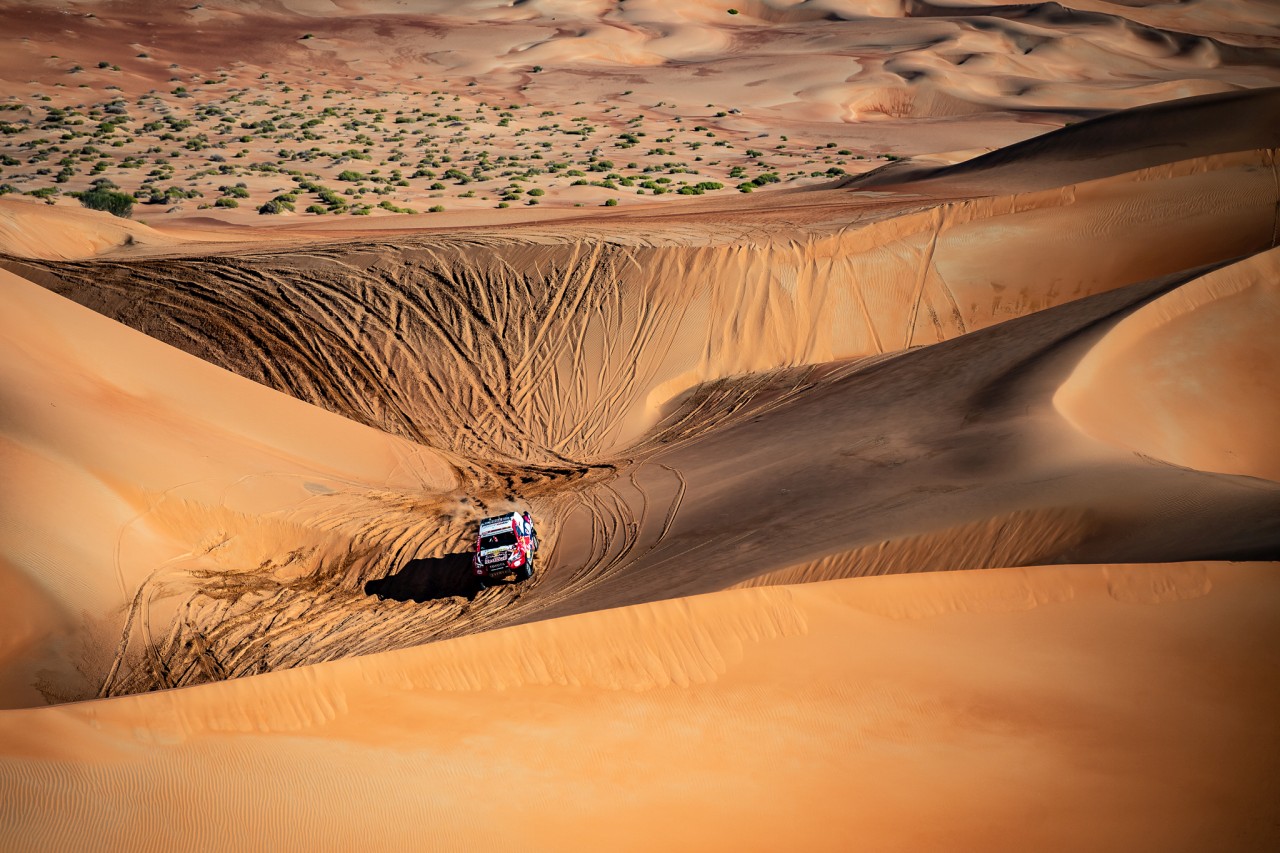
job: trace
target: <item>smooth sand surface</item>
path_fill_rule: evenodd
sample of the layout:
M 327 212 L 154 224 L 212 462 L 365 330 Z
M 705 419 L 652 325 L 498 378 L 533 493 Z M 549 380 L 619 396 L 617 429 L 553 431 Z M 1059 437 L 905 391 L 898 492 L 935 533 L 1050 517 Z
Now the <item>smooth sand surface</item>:
M 1092 436 L 1184 467 L 1248 475 L 1280 482 L 1280 379 L 1280 345 L 1274 332 L 1280 319 L 1280 255 L 1274 249 L 1208 275 L 1161 298 L 1125 319 L 1092 350 L 1057 394 L 1054 401 L 1071 420 Z
M 21 849 L 350 849 L 370 844 L 403 849 L 646 850 L 650 849 L 1123 850 L 1267 849 L 1278 841 L 1274 791 L 1280 687 L 1267 675 L 1280 665 L 1280 581 L 1273 565 L 1184 563 L 1174 565 L 1064 566 L 888 577 L 727 592 L 522 626 L 404 651 L 205 687 L 0 715 L 0 774 L 6 842 Z M 74 821 L 46 804 L 74 804 Z

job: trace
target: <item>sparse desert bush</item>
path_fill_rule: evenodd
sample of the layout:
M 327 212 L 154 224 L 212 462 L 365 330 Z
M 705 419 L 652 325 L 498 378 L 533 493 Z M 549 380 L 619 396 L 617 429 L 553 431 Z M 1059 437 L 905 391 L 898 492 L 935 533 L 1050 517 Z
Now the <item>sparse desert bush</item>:
M 79 194 L 78 199 L 82 206 L 95 210 L 104 211 L 122 218 L 128 218 L 131 214 L 135 199 L 133 195 L 118 191 L 101 185 L 93 189 Z

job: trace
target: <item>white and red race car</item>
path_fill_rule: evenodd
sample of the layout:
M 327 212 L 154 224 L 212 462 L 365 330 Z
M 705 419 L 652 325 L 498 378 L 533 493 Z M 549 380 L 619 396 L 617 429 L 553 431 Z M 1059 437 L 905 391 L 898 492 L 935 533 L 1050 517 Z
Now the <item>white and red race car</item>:
M 514 574 L 518 580 L 527 580 L 533 575 L 534 556 L 538 549 L 538 541 L 532 520 L 528 513 L 511 512 L 481 520 L 473 560 L 473 569 L 481 587 L 486 586 L 489 580 L 496 577 Z

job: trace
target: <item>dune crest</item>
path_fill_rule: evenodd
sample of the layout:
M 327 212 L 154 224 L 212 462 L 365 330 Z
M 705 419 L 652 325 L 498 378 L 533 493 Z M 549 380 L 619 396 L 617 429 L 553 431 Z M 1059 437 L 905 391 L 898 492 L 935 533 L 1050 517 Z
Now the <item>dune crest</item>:
M 0 270 L 6 312 L 0 320 L 0 386 L 4 393 L 4 432 L 0 447 L 7 473 L 0 490 L 8 531 L 0 547 L 0 563 L 14 591 L 35 585 L 30 595 L 45 599 L 56 617 L 28 638 L 49 670 L 42 678 L 54 694 L 96 694 L 132 602 L 160 575 L 202 568 L 216 573 L 290 562 L 289 552 L 310 565 L 336 559 L 350 549 L 351 534 L 335 535 L 316 522 L 317 511 L 334 492 L 389 490 L 437 496 L 457 483 L 451 465 L 430 450 L 363 427 L 220 370 L 78 306 L 34 284 Z M 54 507 L 76 507 L 73 525 L 58 521 Z M 188 524 L 193 507 L 202 507 L 203 523 Z M 0 702 L 21 702 L 16 694 L 6 694 Z M 219 554 L 237 554 L 220 567 Z M 82 661 L 76 645 L 90 650 Z
M 217 0 L 0 0 L 0 844 L 0 850 L 732 850 L 1015 851 L 1280 849 L 1280 381 L 1280 7 L 1272 0 Z
M 342 850 L 373 836 L 386 845 L 446 849 L 651 849 L 654 843 L 696 847 L 846 849 L 851 842 L 885 850 L 993 850 L 1208 846 L 1225 834 L 1256 850 L 1276 842 L 1275 804 L 1267 794 L 1280 748 L 1272 722 L 1280 710 L 1280 687 L 1258 674 L 1280 663 L 1280 640 L 1271 618 L 1280 602 L 1280 586 L 1272 565 L 1216 563 L 1194 567 L 1213 585 L 1203 595 L 1161 604 L 1131 603 L 1108 592 L 1122 575 L 1161 573 L 1178 566 L 1062 566 L 881 577 L 731 592 L 543 622 L 398 652 L 185 690 L 0 715 L 5 842 L 27 848 L 172 846 L 195 836 L 214 847 L 236 846 L 253 826 L 252 846 Z M 71 804 L 59 813 L 32 807 L 51 798 Z M 269 777 L 274 784 L 246 792 L 244 780 Z M 816 808 L 825 818 L 815 824 L 791 820 Z M 182 822 L 159 817 L 181 807 Z
M 178 242 L 142 224 L 98 211 L 79 210 L 64 206 L 54 207 L 32 201 L 18 201 L 0 198 L 0 253 L 22 257 L 56 260 L 77 260 L 101 255 L 123 248 L 141 246 L 156 247 L 172 245 Z
M 1153 458 L 1191 468 L 1280 480 L 1280 346 L 1274 331 L 1280 324 L 1280 250 L 1274 249 L 1207 274 L 1158 299 L 1121 321 L 1088 353 L 1053 398 L 1056 407 L 1081 430 L 1098 439 Z

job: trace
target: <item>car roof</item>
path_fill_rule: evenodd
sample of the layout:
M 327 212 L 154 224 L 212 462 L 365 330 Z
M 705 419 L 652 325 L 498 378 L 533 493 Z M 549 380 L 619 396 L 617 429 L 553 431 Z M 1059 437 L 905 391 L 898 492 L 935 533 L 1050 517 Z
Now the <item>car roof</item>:
M 481 520 L 479 527 L 480 535 L 485 536 L 491 535 L 502 532 L 512 532 L 514 529 L 514 522 L 519 518 L 519 514 L 513 512 L 497 516 L 489 517 Z

